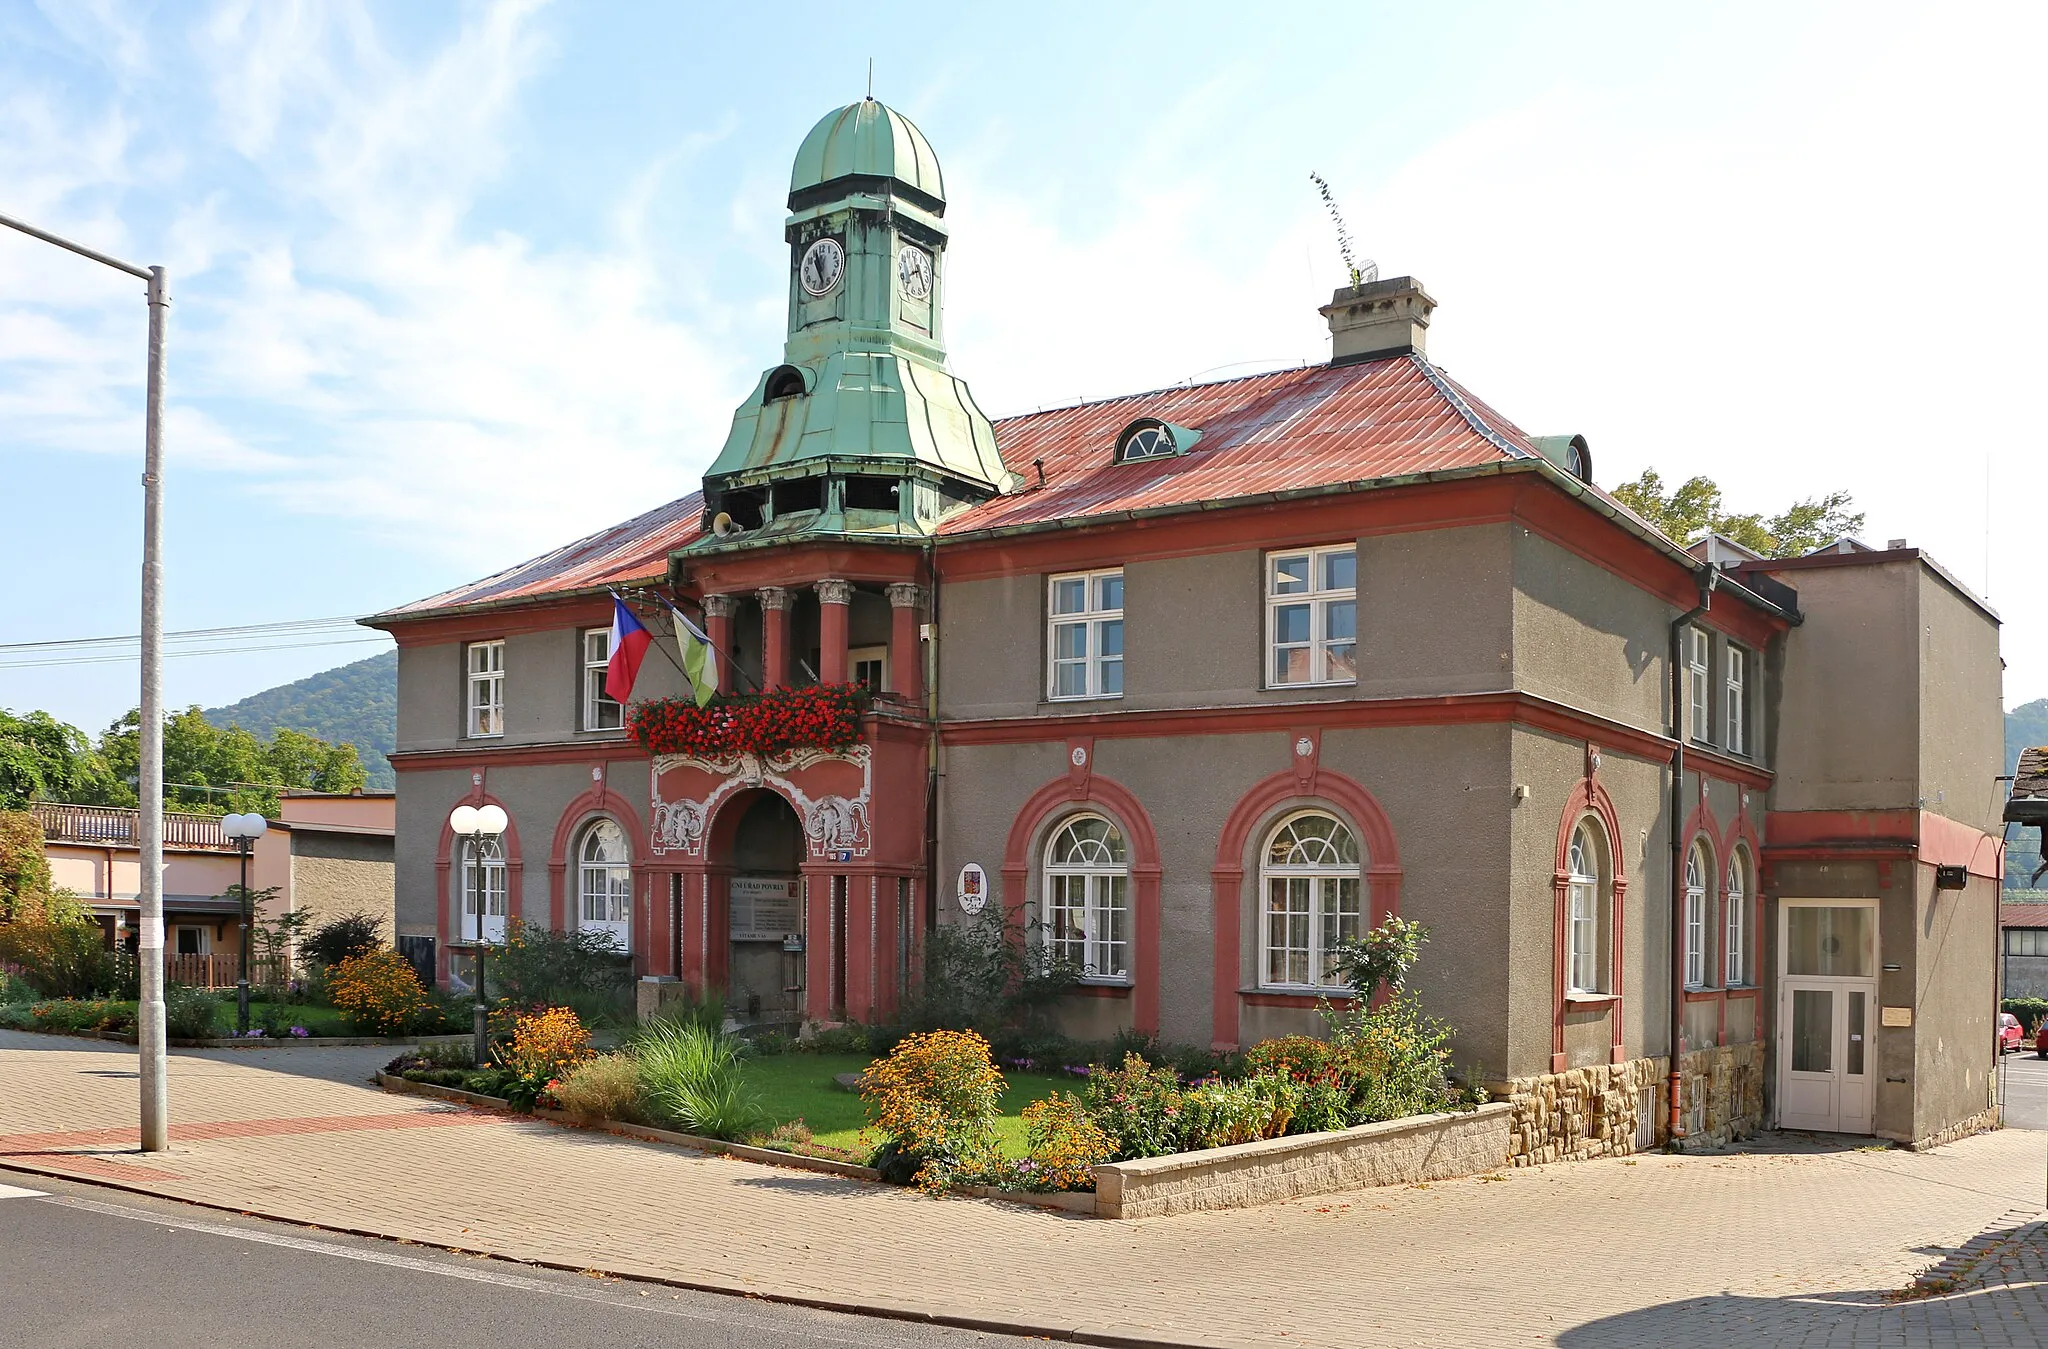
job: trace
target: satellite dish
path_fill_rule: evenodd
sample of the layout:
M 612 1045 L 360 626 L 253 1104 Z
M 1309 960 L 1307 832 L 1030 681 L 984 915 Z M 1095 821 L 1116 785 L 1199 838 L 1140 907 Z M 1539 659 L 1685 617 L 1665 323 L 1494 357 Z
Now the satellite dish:
M 732 536 L 744 532 L 741 526 L 737 524 L 729 513 L 720 512 L 715 517 L 712 523 L 712 529 L 715 536 L 723 538 Z

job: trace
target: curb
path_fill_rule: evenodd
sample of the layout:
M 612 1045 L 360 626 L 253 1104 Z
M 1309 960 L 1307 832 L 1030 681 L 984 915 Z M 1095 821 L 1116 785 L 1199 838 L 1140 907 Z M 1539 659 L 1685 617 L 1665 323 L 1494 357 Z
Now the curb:
M 763 1291 L 757 1288 L 708 1278 L 692 1279 L 639 1274 L 594 1267 L 586 1263 L 514 1258 L 476 1247 L 436 1246 L 448 1253 L 480 1257 L 504 1263 L 578 1274 L 598 1273 L 625 1281 L 874 1318 L 1122 1349 L 1223 1349 L 1238 1342 L 1208 1339 L 1177 1339 L 929 1311 L 881 1302 L 864 1303 L 842 1298 Z M 0 1171 L 42 1176 L 77 1184 L 159 1199 L 203 1209 L 251 1217 L 304 1229 L 416 1245 L 424 1243 L 371 1229 L 331 1226 L 272 1212 L 173 1195 L 132 1184 L 74 1175 L 57 1169 L 25 1165 L 16 1157 L 0 1157 Z

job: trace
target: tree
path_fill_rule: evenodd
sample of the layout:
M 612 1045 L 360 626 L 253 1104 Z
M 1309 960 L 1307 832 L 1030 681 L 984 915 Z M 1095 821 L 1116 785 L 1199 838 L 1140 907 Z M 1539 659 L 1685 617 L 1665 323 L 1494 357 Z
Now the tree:
M 81 731 L 39 710 L 19 716 L 0 709 L 0 809 L 18 809 L 35 800 L 83 804 L 114 804 L 120 799 L 120 784 L 104 759 Z
M 280 789 L 303 789 L 343 793 L 363 787 L 367 777 L 353 745 L 334 745 L 302 732 L 280 728 L 266 742 L 240 726 L 215 727 L 196 705 L 166 718 L 164 749 L 165 796 L 167 808 L 213 814 L 249 811 L 276 814 Z M 110 726 L 101 739 L 101 756 L 123 783 L 133 783 L 139 775 L 139 712 L 132 710 Z M 131 788 L 124 804 L 135 799 Z
M 1808 553 L 1864 527 L 1865 514 L 1851 511 L 1852 497 L 1842 489 L 1796 502 L 1777 515 L 1737 514 L 1724 510 L 1721 489 L 1709 477 L 1696 476 L 1667 493 L 1660 473 L 1646 468 L 1638 478 L 1615 489 L 1613 496 L 1681 546 L 1689 546 L 1709 532 L 1719 533 L 1767 557 L 1793 557 Z

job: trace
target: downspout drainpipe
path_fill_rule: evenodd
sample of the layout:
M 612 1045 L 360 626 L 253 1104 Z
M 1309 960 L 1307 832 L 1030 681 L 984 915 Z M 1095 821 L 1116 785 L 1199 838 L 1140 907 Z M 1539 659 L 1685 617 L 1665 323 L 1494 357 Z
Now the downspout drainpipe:
M 1683 937 L 1685 922 L 1683 871 L 1683 783 L 1687 720 L 1685 716 L 1683 646 L 1685 632 L 1695 620 L 1710 609 L 1712 594 L 1718 583 L 1719 570 L 1709 562 L 1696 574 L 1699 602 L 1694 608 L 1673 620 L 1670 626 L 1668 658 L 1673 748 L 1669 793 L 1669 873 L 1671 916 L 1671 983 L 1667 1091 L 1667 1138 L 1674 1147 L 1684 1136 L 1682 1124 L 1682 1080 L 1681 1055 L 1684 1015 Z

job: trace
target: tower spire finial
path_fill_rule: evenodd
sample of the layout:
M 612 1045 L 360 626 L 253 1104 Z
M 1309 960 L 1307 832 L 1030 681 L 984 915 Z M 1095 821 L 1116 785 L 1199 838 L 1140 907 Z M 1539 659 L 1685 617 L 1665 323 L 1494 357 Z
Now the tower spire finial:
M 867 101 L 873 101 L 873 70 L 874 62 L 872 56 L 868 60 L 868 73 L 866 97 Z

